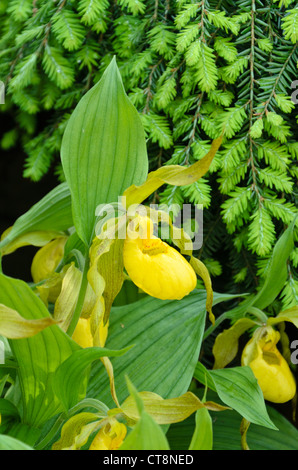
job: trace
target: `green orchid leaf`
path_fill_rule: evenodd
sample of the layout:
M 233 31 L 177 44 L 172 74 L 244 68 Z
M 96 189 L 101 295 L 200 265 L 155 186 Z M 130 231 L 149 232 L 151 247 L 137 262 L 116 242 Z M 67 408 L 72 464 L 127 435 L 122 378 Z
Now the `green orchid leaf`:
M 60 410 L 61 405 L 51 386 L 51 381 L 53 374 L 61 363 L 80 347 L 60 329 L 57 325 L 49 326 L 32 337 L 20 339 L 13 339 L 9 340 L 12 352 L 18 365 L 18 375 L 23 404 L 21 417 L 23 422 L 36 427 L 40 425 L 46 421 Z M 49 313 L 42 301 L 35 295 L 25 282 L 0 274 L 0 303 L 18 312 L 24 318 L 30 320 L 40 320 L 46 318 L 51 318 Z
M 18 409 L 17 408 L 13 403 L 8 400 L 4 398 L 0 398 L 0 416 L 11 416 L 18 417 L 19 415 Z
M 247 434 L 247 441 L 248 445 L 251 450 L 298 450 L 298 430 L 288 420 L 272 407 L 268 406 L 268 413 L 270 418 L 278 429 L 278 431 L 253 424 L 250 424 Z M 242 418 L 236 411 L 231 410 L 227 410 L 220 413 L 210 412 L 213 423 L 213 450 L 241 450 L 241 443 L 240 426 Z M 185 421 L 178 423 L 172 424 L 167 433 L 167 438 L 172 450 L 188 450 L 195 428 L 195 418 L 192 416 Z M 216 400 L 216 394 L 208 390 L 208 399 L 212 399 Z
M 1 252 L 2 256 L 10 254 L 14 252 L 18 249 L 22 247 L 30 245 L 37 247 L 43 247 L 53 240 L 59 238 L 63 235 L 62 232 L 52 231 L 32 231 L 34 232 L 29 232 L 22 235 L 16 238 L 12 241 L 7 243 L 7 245 L 3 246 Z M 6 240 L 5 234 L 9 232 L 10 228 L 8 231 L 4 233 L 5 242 Z
M 139 420 L 130 433 L 124 441 L 119 450 L 170 450 L 169 445 L 165 436 L 161 428 L 153 419 L 150 415 L 143 411 Z
M 31 234 L 35 234 L 35 238 L 41 247 L 40 243 L 47 243 L 49 236 L 46 239 L 46 232 L 52 232 L 53 234 L 50 239 L 54 237 L 55 233 L 63 232 L 73 226 L 71 207 L 71 203 L 70 192 L 66 183 L 62 183 L 55 188 L 34 205 L 24 214 L 17 219 L 11 229 L 9 229 L 4 233 L 3 238 L 0 243 L 0 252 L 11 252 L 26 243 L 31 243 L 35 241 L 32 237 L 26 240 L 25 235 Z M 44 242 L 38 238 L 39 231 L 44 239 Z
M 141 397 L 141 396 L 134 385 L 130 380 L 128 376 L 125 377 L 129 395 L 127 399 L 124 403 L 124 406 L 127 401 L 132 405 L 132 408 L 135 412 L 136 416 L 135 416 L 131 418 L 137 420 L 138 420 L 143 411 L 145 411 L 144 397 Z M 122 412 L 123 411 L 123 407 L 121 407 Z M 124 412 L 127 416 L 132 417 L 130 416 L 128 415 Z M 130 408 L 128 405 L 128 409 Z
M 246 438 L 249 449 L 254 450 L 298 450 L 298 436 L 297 429 L 282 415 L 272 408 L 268 409 L 270 418 L 278 430 L 269 429 L 254 424 L 250 424 Z M 241 436 L 239 431 L 241 423 L 241 417 L 236 413 L 232 411 L 227 411 L 216 415 L 217 420 L 214 424 L 213 430 L 214 434 L 214 443 L 213 450 L 241 450 Z
M 287 270 L 287 261 L 294 247 L 293 234 L 294 227 L 297 219 L 295 218 L 279 239 L 274 247 L 268 268 L 265 280 L 258 293 L 250 296 L 234 310 L 235 314 L 231 311 L 229 316 L 234 318 L 236 313 L 240 315 L 248 311 L 251 306 L 257 307 L 262 311 L 275 300 L 285 283 L 288 275 Z
M 262 310 L 272 303 L 280 292 L 286 281 L 288 276 L 287 265 L 287 261 L 294 247 L 293 233 L 297 217 L 296 217 L 279 239 L 274 247 L 264 284 L 254 299 L 253 306 Z
M 282 322 L 290 322 L 294 324 L 297 329 L 298 327 L 298 306 L 293 306 L 281 312 L 275 317 L 269 317 L 267 322 L 269 325 L 273 325 Z
M 121 350 L 110 350 L 105 348 L 95 347 L 89 347 L 91 348 L 81 349 L 75 352 L 58 367 L 54 375 L 52 384 L 57 396 L 63 405 L 65 411 L 69 410 L 74 405 L 85 396 L 87 383 L 85 378 L 88 378 L 88 369 L 91 363 L 103 357 L 109 357 L 120 356 L 126 353 L 129 348 Z
M 138 113 L 126 95 L 118 68 L 114 57 L 101 79 L 80 101 L 71 116 L 62 139 L 61 158 L 65 176 L 71 191 L 74 221 L 77 232 L 86 245 L 90 245 L 94 232 L 97 205 L 117 202 L 119 196 L 132 184 L 141 184 L 146 178 L 148 170 L 148 162 L 144 130 Z
M 18 450 L 34 450 L 32 447 L 17 439 L 13 437 L 6 435 L 4 435 L 0 434 L 0 450 L 11 450 L 9 451 Z
M 200 382 L 207 385 L 213 390 L 217 392 L 220 399 L 227 405 L 232 408 L 250 422 L 272 429 L 276 429 L 275 425 L 273 424 L 268 415 L 262 392 L 252 371 L 249 367 L 237 367 L 224 369 L 208 370 L 200 363 L 198 363 L 193 376 Z
M 265 309 L 268 306 L 274 301 L 282 289 L 287 279 L 287 261 L 294 247 L 293 232 L 296 221 L 296 217 L 281 236 L 274 247 L 266 274 L 265 280 L 258 292 L 255 294 L 250 295 L 242 302 L 238 306 L 223 314 L 221 320 L 228 319 L 235 319 L 240 318 L 248 312 L 251 307 L 255 307 L 261 310 Z
M 111 308 L 109 332 L 106 347 L 113 349 L 121 349 L 133 344 L 135 346 L 123 356 L 111 359 L 114 369 L 115 383 L 119 402 L 122 403 L 127 397 L 127 389 L 125 379 L 127 374 L 138 390 L 156 393 L 165 399 L 179 396 L 186 393 L 191 382 L 199 354 L 206 320 L 206 292 L 202 290 L 196 290 L 179 301 L 160 300 L 148 296 L 132 304 Z M 110 396 L 109 385 L 105 372 L 94 366 L 91 374 L 88 389 L 88 396 L 97 397 L 109 406 L 114 406 Z M 214 305 L 222 301 L 231 299 L 229 295 L 214 293 Z
M 134 407 L 138 412 L 138 421 L 126 438 L 120 447 L 120 450 L 169 450 L 169 446 L 163 430 L 156 422 L 151 415 L 146 412 L 141 395 L 137 391 L 131 381 L 126 377 L 127 384 L 130 394 L 130 398 L 135 402 Z
M 195 428 L 189 448 L 189 450 L 212 450 L 213 443 L 213 439 L 212 420 L 210 414 L 207 409 L 204 407 L 197 410 L 195 418 Z
M 1 425 L 1 433 L 6 434 L 10 437 L 15 439 L 26 445 L 30 446 L 34 446 L 35 442 L 39 439 L 41 433 L 40 429 L 31 426 L 25 423 L 15 420 L 9 422 L 9 426 L 7 426 L 4 430 Z

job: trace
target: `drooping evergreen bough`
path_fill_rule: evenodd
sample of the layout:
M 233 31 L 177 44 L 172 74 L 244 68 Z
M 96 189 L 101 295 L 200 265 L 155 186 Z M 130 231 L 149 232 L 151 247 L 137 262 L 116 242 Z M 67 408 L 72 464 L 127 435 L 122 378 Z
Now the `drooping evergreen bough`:
M 298 7 L 293 0 L 238 0 L 234 1 L 140 0 L 54 0 L 2 0 L 0 8 L 0 78 L 6 86 L 6 101 L 0 111 L 13 117 L 13 127 L 1 136 L 2 155 L 19 142 L 25 150 L 24 176 L 38 182 L 53 164 L 60 180 L 64 179 L 58 157 L 63 133 L 70 114 L 82 96 L 100 77 L 112 57 L 116 55 L 126 91 L 141 115 L 146 134 L 151 170 L 167 163 L 186 165 L 204 156 L 212 140 L 223 132 L 224 142 L 207 176 L 196 183 L 186 187 L 164 187 L 153 202 L 182 205 L 186 201 L 204 206 L 204 244 L 199 254 L 222 290 L 233 292 L 256 288 L 262 281 L 276 240 L 297 213 L 297 106 L 293 87 L 298 75 Z M 298 303 L 298 286 L 297 275 L 298 251 L 294 248 L 288 264 L 288 277 L 276 308 L 287 308 Z

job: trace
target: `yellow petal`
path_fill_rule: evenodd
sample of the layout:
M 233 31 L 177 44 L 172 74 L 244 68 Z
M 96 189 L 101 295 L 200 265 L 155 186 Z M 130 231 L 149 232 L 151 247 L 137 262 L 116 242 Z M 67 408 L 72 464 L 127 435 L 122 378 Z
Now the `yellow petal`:
M 128 208 L 133 204 L 138 204 L 144 201 L 152 193 L 165 183 L 176 186 L 182 186 L 190 184 L 197 181 L 199 179 L 208 171 L 214 157 L 222 142 L 222 136 L 213 141 L 209 152 L 199 161 L 188 167 L 184 167 L 177 165 L 170 165 L 162 166 L 157 170 L 149 173 L 146 181 L 140 186 L 131 185 L 123 194 L 124 197 L 123 202 L 123 206 Z
M 45 318 L 37 319 L 26 319 L 20 315 L 17 311 L 10 308 L 0 303 L 0 334 L 10 339 L 16 339 L 27 338 L 35 335 L 47 327 L 48 327 L 53 325 L 57 323 L 50 316 Z
M 36 286 L 36 291 L 43 302 L 47 307 L 49 302 L 54 304 L 56 301 L 61 291 L 63 276 L 64 278 L 64 273 L 61 272 L 59 273 L 54 272 L 47 280 L 40 285 Z
M 85 348 L 99 345 L 100 347 L 104 347 L 106 340 L 108 332 L 108 323 L 104 326 L 102 321 L 96 328 L 92 323 L 93 319 L 91 315 L 89 318 L 85 318 L 81 317 L 78 322 L 72 337 L 81 347 Z M 97 334 L 98 336 L 98 340 L 96 340 Z
M 123 284 L 124 279 L 123 274 L 124 269 L 123 264 L 123 244 L 124 240 L 118 239 L 112 240 L 112 242 L 108 251 L 102 254 L 98 259 L 97 264 L 97 268 L 105 283 L 105 288 L 103 293 L 103 297 L 105 302 L 104 323 L 106 323 L 109 317 L 111 307 Z
M 72 318 L 73 313 L 76 306 L 78 295 L 81 283 L 82 275 L 81 271 L 72 263 L 67 270 L 62 282 L 62 286 L 61 291 L 56 301 L 54 311 L 54 319 L 60 322 L 60 327 L 66 332 Z
M 103 297 L 100 297 L 99 301 L 95 302 L 97 307 L 95 311 L 93 308 L 90 318 L 90 327 L 93 338 L 94 346 L 104 347 L 105 345 L 108 334 L 108 330 L 109 322 L 104 323 L 105 302 Z
M 91 330 L 93 337 L 93 342 L 94 346 L 104 347 L 108 332 L 108 321 L 105 321 L 105 302 L 103 296 L 105 288 L 105 280 L 99 271 L 99 263 L 101 256 L 109 252 L 113 240 L 107 239 L 99 240 L 101 239 L 95 239 L 90 248 L 90 267 L 87 276 L 90 285 L 93 290 L 96 300 L 93 307 L 90 320 Z M 116 392 L 113 368 L 111 361 L 108 357 L 103 357 L 99 360 L 103 363 L 109 377 L 111 394 L 113 399 L 117 406 L 119 405 Z
M 100 430 L 95 437 L 90 446 L 88 450 L 118 450 L 127 434 L 127 428 L 123 423 L 119 423 L 115 418 L 110 418 L 109 422 L 104 426 Z
M 218 334 L 215 340 L 213 347 L 212 352 L 215 358 L 214 369 L 218 369 L 226 367 L 236 356 L 238 351 L 239 344 L 239 340 L 240 336 L 246 332 L 250 328 L 254 327 L 256 324 L 252 319 L 246 318 L 241 318 L 234 323 L 230 328 L 224 330 Z
M 73 340 L 77 342 L 82 348 L 92 347 L 93 345 L 93 337 L 91 333 L 90 324 L 90 318 L 80 318 L 77 324 L 74 332 L 72 336 Z
M 87 276 L 89 284 L 93 290 L 96 300 L 93 309 L 92 313 L 96 322 L 99 324 L 103 318 L 104 312 L 103 304 L 102 299 L 105 287 L 105 281 L 98 268 L 99 258 L 105 253 L 109 251 L 112 241 L 107 239 L 108 240 L 103 240 L 95 239 L 92 244 L 90 250 L 90 265 Z
M 35 255 L 32 262 L 31 269 L 32 278 L 35 283 L 38 283 L 44 279 L 48 279 L 55 270 L 63 257 L 64 251 L 64 247 L 68 237 L 59 237 L 42 247 Z
M 196 287 L 197 281 L 196 275 L 192 267 L 179 252 L 158 238 L 153 236 L 149 239 L 136 238 L 130 238 L 129 233 L 124 243 L 123 255 L 125 268 L 132 281 L 142 290 L 153 297 L 161 299 L 181 299 L 192 291 Z
M 244 348 L 242 355 L 242 365 L 248 365 L 252 370 L 256 378 L 266 400 L 276 403 L 283 403 L 292 399 L 296 393 L 296 383 L 293 375 L 286 361 L 277 348 L 276 344 L 280 337 L 278 332 L 269 327 L 265 327 L 257 329 L 254 335 Z
M 207 294 L 206 305 L 206 309 L 209 315 L 209 319 L 213 325 L 215 321 L 215 319 L 214 315 L 212 311 L 213 299 L 213 292 L 211 278 L 207 268 L 200 260 L 191 256 L 191 258 L 190 263 L 196 273 L 197 274 L 201 277 L 204 283 L 206 290 Z
M 159 424 L 167 424 L 176 423 L 184 420 L 199 409 L 205 406 L 194 393 L 188 392 L 176 398 L 164 399 L 157 394 L 152 392 L 140 392 L 139 395 L 141 398 L 146 412 Z M 122 412 L 130 419 L 137 421 L 139 418 L 139 411 L 137 405 L 133 396 L 129 396 L 124 402 L 121 407 Z
M 22 247 L 30 245 L 38 247 L 42 247 L 48 243 L 52 240 L 61 237 L 61 232 L 53 231 L 37 231 L 33 232 L 30 232 L 23 234 L 4 245 L 0 251 L 2 256 L 10 254 Z M 9 233 L 12 228 L 12 226 L 2 234 L 1 241 L 4 241 L 6 237 Z
M 272 325 L 277 323 L 284 322 L 292 322 L 298 329 L 298 305 L 295 305 L 281 312 L 275 317 L 269 317 L 268 320 L 268 324 Z
M 87 412 L 83 412 L 77 414 L 69 419 L 63 426 L 61 432 L 61 436 L 59 440 L 52 445 L 52 450 L 79 450 L 87 441 L 90 435 L 98 428 L 100 421 L 96 415 L 92 413 Z

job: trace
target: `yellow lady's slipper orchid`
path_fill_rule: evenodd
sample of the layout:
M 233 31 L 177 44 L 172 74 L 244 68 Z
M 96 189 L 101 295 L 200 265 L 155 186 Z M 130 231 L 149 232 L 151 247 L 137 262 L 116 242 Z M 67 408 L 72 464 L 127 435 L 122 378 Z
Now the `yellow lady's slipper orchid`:
M 267 326 L 262 328 L 258 328 L 251 339 L 246 345 L 242 354 L 242 365 L 246 365 L 250 367 L 258 381 L 260 387 L 266 400 L 276 403 L 284 403 L 290 400 L 295 396 L 296 390 L 296 383 L 292 373 L 286 361 L 279 351 L 276 346 L 280 338 L 280 334 L 270 326 Z
M 152 221 L 147 217 L 141 217 L 139 223 L 139 228 L 138 232 L 127 230 L 127 237 L 124 243 L 123 255 L 125 268 L 132 281 L 142 290 L 153 297 L 161 299 L 181 299 L 192 291 L 197 286 L 197 278 L 194 270 L 186 260 L 179 252 L 157 237 L 153 235 L 154 227 Z
M 95 437 L 90 446 L 88 450 L 118 450 L 127 434 L 127 429 L 125 425 L 119 422 L 114 418 L 110 418 L 109 422 L 102 428 L 100 430 Z
M 33 259 L 31 267 L 31 274 L 34 282 L 38 283 L 43 280 L 48 279 L 57 267 L 63 256 L 64 251 L 64 247 L 68 237 L 60 237 L 54 240 L 53 240 L 38 250 Z
M 104 326 L 103 318 L 96 320 L 92 314 L 88 317 L 81 316 L 77 324 L 72 337 L 82 348 L 97 346 L 104 347 L 107 337 L 108 333 L 109 321 Z M 104 308 L 104 301 L 102 296 L 99 301 L 102 305 L 103 310 Z
M 85 348 L 95 346 L 93 336 L 91 329 L 91 321 L 90 317 L 88 318 L 80 318 L 78 322 L 72 337 L 82 348 Z M 99 338 L 100 336 L 99 344 L 104 347 L 108 332 L 108 322 L 104 327 L 102 322 L 99 328 Z
M 79 344 L 82 348 L 92 347 L 93 345 L 93 337 L 91 333 L 90 322 L 90 318 L 80 318 L 77 324 L 74 332 L 72 336 L 73 340 Z

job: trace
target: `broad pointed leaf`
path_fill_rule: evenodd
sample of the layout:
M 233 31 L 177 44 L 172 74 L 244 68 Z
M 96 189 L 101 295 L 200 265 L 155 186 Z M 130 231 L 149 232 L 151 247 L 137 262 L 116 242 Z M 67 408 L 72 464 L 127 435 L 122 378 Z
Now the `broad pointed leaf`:
M 12 451 L 19 450 L 25 451 L 23 450 L 34 450 L 32 447 L 17 439 L 13 437 L 6 435 L 4 435 L 0 434 L 0 450 L 8 450 Z
M 119 196 L 132 184 L 140 184 L 145 180 L 148 170 L 148 162 L 144 131 L 138 113 L 126 95 L 115 59 L 113 59 L 100 80 L 80 101 L 74 111 L 67 125 L 62 141 L 61 156 L 64 172 L 71 191 L 73 208 L 74 223 L 78 234 L 88 247 L 91 242 L 94 230 L 96 209 L 99 204 L 105 204 L 117 201 Z
M 39 231 L 43 232 L 47 231 L 54 232 L 62 232 L 73 226 L 71 207 L 71 203 L 70 192 L 66 183 L 62 183 L 51 191 L 38 202 L 31 207 L 28 211 L 17 219 L 11 229 L 0 243 L 0 251 L 4 249 L 7 251 L 10 244 L 15 243 L 17 239 L 26 234 Z
M 252 371 L 249 367 L 238 367 L 215 370 L 208 370 L 199 362 L 193 376 L 202 383 L 206 384 L 218 393 L 219 398 L 227 405 L 234 409 L 250 422 L 273 429 L 277 429 L 269 418 L 265 404 L 262 392 Z
M 276 410 L 268 405 L 268 410 L 269 416 L 279 430 L 278 431 L 262 427 L 255 424 L 251 424 L 247 433 L 247 441 L 248 445 L 251 450 L 298 450 L 298 430 L 283 416 Z M 213 421 L 213 450 L 241 450 L 241 443 L 240 426 L 242 418 L 237 412 L 231 410 L 227 410 L 220 413 L 209 412 Z M 171 450 L 188 450 L 195 426 L 195 418 L 192 416 L 185 421 L 171 425 L 167 435 Z M 208 399 L 216 399 L 216 394 L 212 392 L 208 392 Z
M 106 347 L 110 349 L 121 349 L 134 344 L 134 347 L 123 356 L 111 359 L 114 368 L 115 382 L 117 394 L 120 403 L 124 401 L 128 394 L 125 379 L 127 374 L 138 390 L 157 393 L 165 399 L 180 396 L 188 390 L 199 355 L 205 325 L 206 313 L 206 291 L 195 291 L 180 301 L 164 301 L 150 297 L 146 297 L 129 305 L 113 307 L 111 311 L 109 332 Z M 105 373 L 94 366 L 90 379 L 88 392 L 89 396 L 97 397 L 109 406 L 113 406 L 110 395 L 109 384 Z M 231 296 L 214 293 L 214 305 L 221 301 L 228 300 Z
M 18 364 L 18 371 L 23 403 L 22 418 L 23 422 L 37 427 L 58 412 L 61 406 L 53 390 L 51 383 L 53 374 L 61 363 L 80 347 L 56 325 L 48 327 L 34 336 L 25 339 L 9 340 L 13 354 Z M 30 320 L 50 318 L 50 314 L 43 303 L 32 291 L 25 282 L 10 278 L 0 273 L 0 303 L 18 312 L 23 317 Z
M 210 415 L 207 409 L 204 407 L 197 410 L 195 417 L 195 421 L 196 423 L 194 433 L 188 450 L 212 450 L 213 440 L 212 420 Z
M 58 396 L 66 411 L 77 403 L 81 397 L 80 394 L 85 395 L 84 379 L 86 376 L 86 372 L 91 363 L 103 357 L 119 356 L 125 353 L 127 350 L 110 350 L 105 348 L 95 347 L 89 347 L 91 348 L 82 349 L 75 352 L 58 367 L 53 379 L 53 386 L 57 395 Z

